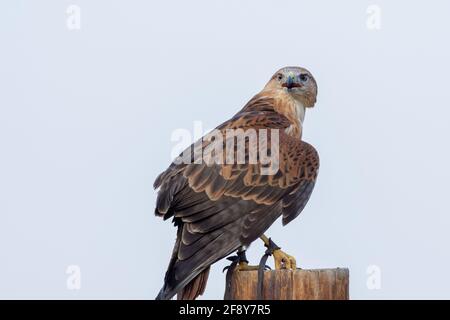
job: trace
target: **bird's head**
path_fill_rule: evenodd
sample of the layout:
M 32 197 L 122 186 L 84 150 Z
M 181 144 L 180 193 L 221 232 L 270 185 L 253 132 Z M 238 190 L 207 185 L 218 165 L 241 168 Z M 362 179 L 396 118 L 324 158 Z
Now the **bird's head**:
M 306 69 L 299 67 L 284 67 L 275 73 L 265 87 L 265 90 L 281 90 L 300 102 L 306 107 L 313 107 L 316 101 L 317 93 L 317 84 L 311 73 Z

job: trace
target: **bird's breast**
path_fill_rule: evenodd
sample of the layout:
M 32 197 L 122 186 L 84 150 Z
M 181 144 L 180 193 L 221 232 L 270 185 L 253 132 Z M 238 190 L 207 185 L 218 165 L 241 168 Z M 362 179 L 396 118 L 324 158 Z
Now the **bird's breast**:
M 278 112 L 287 118 L 291 124 L 289 127 L 285 129 L 286 134 L 299 138 L 301 138 L 302 132 L 302 126 L 305 116 L 306 109 L 304 105 L 300 102 L 289 95 L 281 94 L 278 98 L 278 102 L 276 105 L 276 111 Z

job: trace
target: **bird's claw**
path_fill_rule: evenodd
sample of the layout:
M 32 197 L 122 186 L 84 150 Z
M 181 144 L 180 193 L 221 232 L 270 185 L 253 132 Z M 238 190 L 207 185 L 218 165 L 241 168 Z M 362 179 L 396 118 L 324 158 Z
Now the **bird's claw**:
M 239 263 L 237 267 L 237 270 L 240 271 L 253 271 L 261 269 L 259 265 L 249 265 L 246 263 Z M 264 265 L 264 270 L 271 270 L 270 266 L 266 265 Z
M 223 269 L 222 272 L 224 272 L 228 270 L 233 267 L 235 269 L 239 271 L 246 271 L 259 270 L 260 266 L 258 265 L 249 265 L 247 260 L 246 259 L 245 255 L 238 255 L 240 254 L 233 256 L 227 258 L 227 260 L 231 261 L 231 264 Z M 265 264 L 264 269 L 265 270 L 271 270 L 270 266 L 266 265 Z
M 235 267 L 239 261 L 240 259 L 241 258 L 237 255 L 234 256 L 228 257 L 227 256 L 227 260 L 231 261 L 231 264 L 230 265 L 225 267 L 222 271 L 223 272 L 227 271 L 228 270 L 232 267 Z
M 296 260 L 294 257 L 287 254 L 279 249 L 273 252 L 274 261 L 275 265 L 275 270 L 286 269 L 294 270 L 297 268 L 296 265 Z
M 289 255 L 282 251 L 280 247 L 279 247 L 269 238 L 268 244 L 266 245 L 267 249 L 265 253 L 267 255 L 273 255 L 275 266 L 275 270 L 286 269 L 296 270 L 296 260 L 293 256 Z

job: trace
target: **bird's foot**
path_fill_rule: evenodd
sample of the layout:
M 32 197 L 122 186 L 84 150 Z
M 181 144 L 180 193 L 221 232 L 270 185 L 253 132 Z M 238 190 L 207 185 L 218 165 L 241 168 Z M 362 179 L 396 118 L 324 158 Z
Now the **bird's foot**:
M 296 263 L 296 259 L 292 256 L 288 254 L 281 250 L 281 248 L 276 245 L 271 239 L 263 235 L 261 238 L 263 240 L 264 244 L 267 248 L 266 254 L 271 255 L 273 255 L 275 267 L 275 270 L 285 269 L 289 269 L 294 270 L 297 268 Z
M 249 265 L 248 262 L 240 262 L 237 267 L 237 270 L 240 271 L 252 271 L 259 270 L 260 266 L 258 265 Z M 269 266 L 265 265 L 264 269 L 266 270 L 270 270 L 271 269 Z
M 245 251 L 240 251 L 237 253 L 238 259 L 237 271 L 250 271 L 259 270 L 261 266 L 257 265 L 249 265 L 248 261 L 246 257 Z M 264 266 L 264 270 L 266 270 L 270 269 L 270 267 L 266 265 Z
M 245 251 L 239 251 L 236 256 L 234 256 L 227 258 L 227 259 L 233 263 L 229 266 L 225 267 L 223 271 L 230 269 L 233 269 L 239 271 L 250 271 L 259 270 L 261 266 L 257 265 L 249 265 L 248 261 L 245 254 Z M 268 270 L 271 268 L 265 264 L 264 269 L 264 270 Z
M 274 261 L 275 265 L 275 270 L 285 269 L 296 270 L 296 259 L 292 256 L 284 252 L 280 249 L 278 249 L 273 252 Z
M 264 275 L 264 271 L 263 267 L 265 264 L 269 256 L 273 255 L 275 264 L 275 270 L 285 269 L 289 269 L 293 270 L 296 269 L 296 262 L 295 258 L 289 255 L 284 252 L 269 238 L 262 234 L 261 239 L 263 240 L 264 244 L 267 249 L 265 253 L 261 259 L 258 271 L 257 296 L 257 300 L 263 300 Z

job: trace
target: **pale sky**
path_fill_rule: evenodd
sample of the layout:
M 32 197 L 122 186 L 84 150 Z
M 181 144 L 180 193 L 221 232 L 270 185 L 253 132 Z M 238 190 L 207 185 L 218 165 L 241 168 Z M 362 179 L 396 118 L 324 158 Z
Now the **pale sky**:
M 43 1 L 2 1 L 0 11 L 0 298 L 34 298 L 89 299 L 96 298 L 153 299 L 161 287 L 175 238 L 175 227 L 153 216 L 156 193 L 151 187 L 156 176 L 169 165 L 175 142 L 170 140 L 174 131 L 181 129 L 193 131 L 196 120 L 209 130 L 231 117 L 257 92 L 280 66 L 297 65 L 309 68 L 319 84 L 317 107 L 307 112 L 303 138 L 316 147 L 322 160 L 319 178 L 311 200 L 302 214 L 285 228 L 278 220 L 267 233 L 287 252 L 295 256 L 301 268 L 349 267 L 352 299 L 450 298 L 450 259 L 448 251 L 450 219 L 448 202 L 450 114 L 449 102 L 450 47 L 448 43 L 450 2 L 439 1 L 276 1 L 272 0 L 114 1 L 99 0 Z M 228 262 L 214 264 L 204 299 L 222 299 L 226 275 L 220 272 Z M 68 266 L 76 266 L 81 273 L 80 290 L 68 289 Z M 256 242 L 247 253 L 251 263 L 257 263 L 264 250 L 261 242 Z M 379 288 L 368 287 L 369 270 L 380 271 Z M 73 7 L 80 12 L 80 30 L 73 16 Z M 373 7 L 381 19 L 373 20 Z

